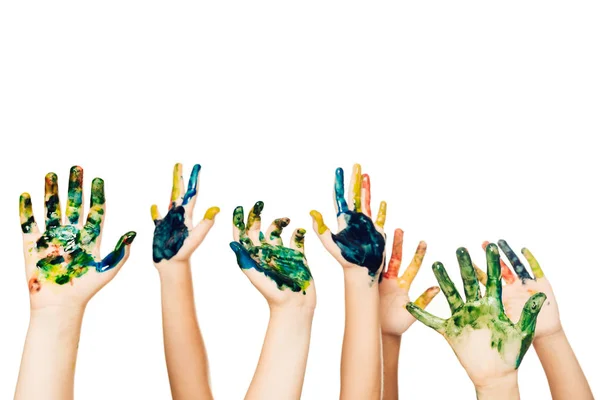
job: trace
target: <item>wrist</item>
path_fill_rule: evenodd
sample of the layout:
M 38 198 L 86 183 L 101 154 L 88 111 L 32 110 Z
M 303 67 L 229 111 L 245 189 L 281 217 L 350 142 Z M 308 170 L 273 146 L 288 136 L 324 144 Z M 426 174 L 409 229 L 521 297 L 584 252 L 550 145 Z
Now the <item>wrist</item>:
M 567 339 L 562 327 L 560 329 L 552 333 L 539 337 L 534 337 L 533 344 L 534 348 L 538 348 L 548 346 L 548 345 L 552 346 L 552 344 L 562 340 Z
M 499 378 L 490 381 L 481 385 L 475 385 L 477 399 L 482 400 L 508 399 L 511 400 L 520 398 L 519 393 L 517 371 L 515 370 L 514 372 Z
M 169 261 L 163 261 L 157 268 L 161 282 L 180 279 L 185 278 L 191 275 L 191 265 L 190 260 L 178 261 L 173 260 Z
M 343 268 L 344 276 L 344 283 L 347 288 L 354 288 L 371 290 L 378 293 L 379 289 L 377 282 L 379 275 L 372 277 L 368 272 L 367 268 L 357 267 L 350 268 Z
M 86 304 L 81 305 L 74 305 L 70 306 L 60 305 L 50 305 L 42 307 L 32 308 L 30 311 L 30 321 L 37 321 L 45 323 L 52 323 L 66 321 L 73 321 L 82 320 L 84 312 L 85 312 Z

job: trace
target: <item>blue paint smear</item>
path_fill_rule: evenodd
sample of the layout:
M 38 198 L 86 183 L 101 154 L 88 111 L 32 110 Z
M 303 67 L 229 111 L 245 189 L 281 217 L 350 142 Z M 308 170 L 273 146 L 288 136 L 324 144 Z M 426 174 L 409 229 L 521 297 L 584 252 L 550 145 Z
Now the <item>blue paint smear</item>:
M 524 283 L 525 280 L 531 280 L 533 279 L 519 258 L 505 240 L 499 240 L 498 243 L 499 246 L 507 257 L 512 266 L 516 273 L 522 281 Z
M 179 250 L 182 246 L 189 234 L 188 228 L 185 224 L 185 210 L 183 206 L 177 206 L 173 205 L 165 217 L 161 220 L 156 221 L 156 226 L 153 239 L 153 259 L 156 264 L 164 259 L 169 260 L 176 255 Z
M 338 210 L 337 215 L 338 216 L 343 213 L 348 212 L 348 208 L 346 200 L 344 196 L 344 172 L 342 168 L 336 168 L 335 186 L 334 184 L 336 202 Z
M 377 231 L 371 219 L 364 214 L 353 211 L 347 211 L 342 215 L 347 224 L 346 228 L 337 234 L 331 234 L 334 241 L 341 250 L 342 256 L 349 262 L 367 268 L 370 276 L 374 277 L 376 276 L 383 261 L 385 245 L 385 239 L 382 234 Z
M 185 193 L 182 204 L 185 205 L 189 202 L 189 200 L 197 194 L 197 183 L 198 177 L 201 167 L 199 164 L 195 164 L 190 175 L 187 192 Z

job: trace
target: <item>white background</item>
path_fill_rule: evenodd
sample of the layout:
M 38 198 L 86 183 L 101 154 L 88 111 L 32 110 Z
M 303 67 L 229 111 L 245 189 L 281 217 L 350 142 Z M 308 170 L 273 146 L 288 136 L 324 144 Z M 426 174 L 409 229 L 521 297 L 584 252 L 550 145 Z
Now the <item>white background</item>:
M 372 178 L 373 201 L 388 200 L 388 234 L 397 226 L 405 229 L 405 254 L 410 255 L 421 238 L 430 244 L 424 267 L 413 286 L 414 297 L 436 281 L 429 267 L 436 260 L 444 261 L 452 277 L 460 282 L 454 249 L 467 245 L 477 263 L 484 264 L 480 241 L 504 238 L 516 249 L 526 245 L 534 252 L 554 286 L 565 330 L 594 390 L 600 390 L 597 337 L 598 229 L 600 222 L 598 185 L 599 157 L 600 58 L 598 53 L 600 7 L 597 2 L 421 2 L 341 2 L 320 0 L 299 2 L 263 1 L 180 2 L 128 1 L 78 2 L 3 2 L 0 6 L 0 85 L 2 282 L 0 286 L 0 399 L 12 397 L 28 320 L 28 294 L 23 270 L 17 200 L 22 190 L 31 192 L 38 221 L 42 219 L 44 173 L 57 172 L 64 197 L 70 165 L 84 166 L 87 196 L 93 176 L 105 178 L 109 211 L 104 234 L 104 253 L 109 251 L 122 233 L 132 229 L 138 232 L 130 259 L 119 275 L 90 302 L 83 326 L 76 376 L 77 399 L 169 399 L 169 388 L 163 357 L 158 276 L 152 264 L 150 204 L 157 202 L 165 213 L 173 163 L 183 161 L 186 175 L 195 161 L 203 164 L 197 218 L 212 204 L 223 209 L 212 232 L 192 259 L 199 318 L 209 353 L 215 398 L 242 399 L 256 365 L 268 317 L 267 304 L 238 269 L 229 248 L 231 211 L 237 204 L 249 207 L 257 200 L 265 200 L 264 219 L 291 216 L 293 226 L 311 227 L 309 210 L 320 209 L 330 226 L 335 223 L 331 195 L 334 168 L 360 162 Z M 342 271 L 311 232 L 307 239 L 307 254 L 319 294 L 303 399 L 337 398 L 344 309 Z M 475 395 L 469 380 L 442 336 L 417 323 L 403 338 L 399 381 L 403 399 L 466 398 Z M 543 371 L 532 348 L 519 371 L 522 397 L 526 399 L 550 399 Z M 450 315 L 445 299 L 439 295 L 430 308 L 440 316 Z

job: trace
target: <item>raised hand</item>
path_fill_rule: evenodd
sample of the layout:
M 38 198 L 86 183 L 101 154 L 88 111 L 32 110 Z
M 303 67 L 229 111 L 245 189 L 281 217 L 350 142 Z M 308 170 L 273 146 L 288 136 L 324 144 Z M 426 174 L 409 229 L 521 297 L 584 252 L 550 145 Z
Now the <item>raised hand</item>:
M 172 192 L 167 215 L 162 219 L 156 205 L 151 206 L 151 215 L 155 225 L 153 241 L 153 259 L 158 269 L 171 261 L 188 261 L 193 252 L 202 242 L 207 234 L 214 224 L 214 218 L 220 211 L 218 207 L 212 207 L 207 210 L 202 220 L 194 227 L 193 222 L 193 211 L 198 195 L 197 191 L 201 166 L 197 164 L 193 167 L 189 180 L 187 190 L 185 190 L 181 164 L 177 163 L 174 167 Z
M 100 243 L 106 208 L 105 204 L 104 181 L 96 177 L 92 183 L 90 209 L 85 225 L 83 221 L 83 168 L 74 165 L 70 172 L 67 204 L 63 221 L 58 190 L 58 176 L 53 173 L 47 174 L 45 180 L 45 231 L 41 233 L 34 219 L 31 199 L 29 193 L 23 193 L 20 197 L 19 205 L 21 226 L 23 234 L 24 252 L 32 308 L 39 308 L 51 305 L 85 305 L 92 296 L 114 277 L 129 255 L 130 246 L 136 236 L 136 232 L 128 232 L 119 239 L 113 251 L 103 258 L 100 257 Z
M 304 238 L 306 231 L 301 228 L 296 229 L 291 239 L 289 248 L 284 246 L 281 236 L 283 228 L 289 225 L 289 218 L 276 218 L 264 234 L 260 231 L 261 227 L 261 213 L 265 204 L 259 200 L 252 208 L 248 215 L 247 224 L 244 223 L 244 212 L 241 206 L 236 207 L 233 214 L 233 223 L 234 241 L 230 243 L 230 248 L 235 252 L 238 264 L 254 285 L 265 297 L 271 305 L 301 304 L 315 307 L 316 297 L 313 280 L 304 253 Z
M 546 294 L 547 298 L 537 320 L 535 332 L 535 338 L 541 338 L 561 331 L 562 327 L 557 303 L 550 283 L 544 274 L 538 262 L 533 255 L 526 247 L 521 250 L 530 267 L 533 277 L 529 273 L 517 255 L 505 240 L 499 240 L 498 245 L 511 264 L 515 272 L 511 271 L 510 267 L 506 265 L 502 259 L 500 259 L 502 275 L 505 284 L 502 291 L 502 299 L 506 315 L 514 322 L 518 321 L 518 317 L 530 296 L 540 292 Z M 478 278 L 484 284 L 488 280 L 484 271 L 477 271 Z M 482 245 L 484 249 L 490 243 L 486 241 Z
M 450 306 L 452 313 L 450 318 L 444 319 L 431 315 L 413 303 L 407 304 L 407 309 L 414 317 L 443 335 L 452 347 L 469 376 L 477 387 L 488 387 L 517 369 L 533 339 L 537 316 L 546 298 L 544 293 L 536 293 L 527 300 L 518 323 L 512 323 L 505 313 L 502 303 L 502 287 L 500 279 L 501 272 L 499 252 L 496 245 L 490 243 L 486 250 L 488 276 L 485 296 L 481 295 L 475 272 L 469 254 L 465 248 L 458 248 L 457 255 L 466 297 L 464 302 L 442 264 L 436 261 L 433 266 L 433 271 Z
M 402 260 L 403 240 L 404 232 L 400 229 L 396 229 L 394 233 L 394 238 L 392 248 L 392 254 L 387 269 L 382 275 L 382 279 L 379 286 L 380 304 L 380 313 L 382 334 L 389 335 L 400 336 L 414 323 L 415 319 L 406 309 L 406 304 L 410 303 L 409 294 L 410 287 L 421 266 L 426 250 L 427 246 L 425 242 L 421 241 L 418 246 L 412 261 L 406 269 L 402 276 L 398 277 L 399 272 Z M 440 288 L 435 286 L 429 288 L 418 297 L 414 304 L 424 309 L 439 292 Z
M 386 213 L 386 203 L 382 201 L 375 221 L 373 223 L 370 204 L 371 200 L 370 181 L 368 174 L 361 174 L 361 168 L 360 164 L 354 164 L 350 187 L 348 191 L 348 203 L 344 197 L 344 173 L 342 167 L 336 170 L 334 193 L 338 224 L 338 233 L 332 233 L 325 224 L 322 216 L 319 212 L 314 210 L 310 213 L 313 219 L 313 226 L 325 248 L 329 251 L 344 268 L 360 268 L 365 270 L 374 282 L 378 277 L 384 262 L 385 245 L 384 228 Z

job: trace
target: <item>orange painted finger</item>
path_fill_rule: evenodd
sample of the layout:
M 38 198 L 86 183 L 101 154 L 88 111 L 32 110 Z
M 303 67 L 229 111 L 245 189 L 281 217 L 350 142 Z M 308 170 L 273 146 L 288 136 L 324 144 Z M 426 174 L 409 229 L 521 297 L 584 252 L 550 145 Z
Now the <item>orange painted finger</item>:
M 404 233 L 402 229 L 396 229 L 394 232 L 394 236 L 392 248 L 392 254 L 388 266 L 387 270 L 384 274 L 384 278 L 388 279 L 397 278 L 401 264 L 402 259 L 403 245 L 403 237 Z
M 371 204 L 371 199 L 370 178 L 368 174 L 362 174 L 362 183 L 361 194 L 363 206 L 363 213 L 369 217 L 373 216 L 372 215 Z
M 429 288 L 418 297 L 414 303 L 414 304 L 422 309 L 426 308 L 437 294 L 440 292 L 440 288 L 436 286 Z
M 485 286 L 487 283 L 487 276 L 486 272 L 485 272 L 476 265 L 474 263 L 473 265 L 478 281 Z
M 399 286 L 406 289 L 410 288 L 411 285 L 421 266 L 426 252 L 427 246 L 425 242 L 421 241 L 418 246 L 414 256 L 411 262 L 401 277 L 399 282 Z

